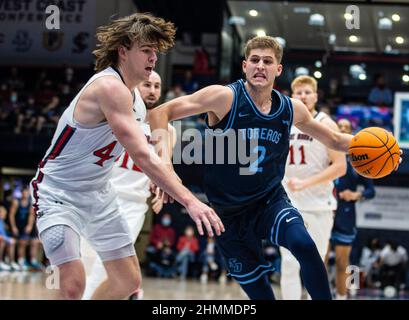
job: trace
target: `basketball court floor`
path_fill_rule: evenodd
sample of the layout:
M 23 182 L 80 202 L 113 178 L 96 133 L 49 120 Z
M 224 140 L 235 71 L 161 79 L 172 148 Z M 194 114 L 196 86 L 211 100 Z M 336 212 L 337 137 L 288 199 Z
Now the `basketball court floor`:
M 181 280 L 177 278 L 172 279 L 156 278 L 144 276 L 143 281 L 144 294 L 143 299 L 148 300 L 249 300 L 236 282 L 230 281 L 225 281 L 221 282 L 211 281 L 207 283 L 202 283 L 196 279 Z M 57 291 L 46 288 L 48 274 L 40 272 L 6 272 L 2 271 L 0 274 L 0 300 L 53 300 L 57 298 Z M 355 300 L 379 300 L 388 299 L 381 290 L 377 289 L 370 290 L 366 289 L 362 289 L 357 291 L 356 295 L 349 298 Z M 409 299 L 409 293 L 401 291 L 394 299 L 405 300 Z M 273 288 L 277 299 L 281 299 L 279 285 L 273 284 Z M 304 291 L 304 297 L 306 296 Z

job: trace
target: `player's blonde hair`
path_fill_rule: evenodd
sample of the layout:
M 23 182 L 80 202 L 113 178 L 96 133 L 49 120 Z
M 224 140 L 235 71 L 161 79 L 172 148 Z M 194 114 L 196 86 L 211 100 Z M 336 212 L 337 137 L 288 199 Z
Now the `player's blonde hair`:
M 244 48 L 245 57 L 246 61 L 251 51 L 251 50 L 258 49 L 272 49 L 276 58 L 278 64 L 279 62 L 280 64 L 283 56 L 283 48 L 275 38 L 270 36 L 256 36 L 247 41 L 247 42 Z
M 316 91 L 317 93 L 318 86 L 317 81 L 313 77 L 305 75 L 301 75 L 303 76 L 299 76 L 294 79 L 291 84 L 291 89 L 294 93 L 296 87 L 300 85 L 310 85 L 315 93 Z
M 135 42 L 140 43 L 146 43 L 153 44 L 159 52 L 163 52 L 174 46 L 174 39 L 176 31 L 174 24 L 163 19 L 154 16 L 149 13 L 136 13 L 128 16 L 116 19 L 107 25 L 98 27 L 96 34 L 98 43 L 93 53 L 96 57 L 95 70 L 98 72 L 110 66 L 117 66 L 118 62 L 118 53 L 117 51 L 120 46 L 130 49 Z

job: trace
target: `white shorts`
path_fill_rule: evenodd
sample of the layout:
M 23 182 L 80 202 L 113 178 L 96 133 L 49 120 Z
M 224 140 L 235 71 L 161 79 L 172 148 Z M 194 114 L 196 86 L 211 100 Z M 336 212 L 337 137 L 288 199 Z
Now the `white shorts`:
M 304 220 L 305 225 L 308 232 L 315 243 L 322 259 L 324 260 L 328 249 L 328 246 L 334 221 L 334 215 L 333 211 L 329 210 L 317 211 L 305 211 L 299 210 Z
M 130 229 L 133 242 L 135 242 L 141 230 L 145 220 L 145 215 L 149 208 L 146 201 L 141 203 L 124 199 L 119 196 L 118 201 L 121 213 L 125 219 Z
M 116 192 L 109 182 L 104 189 L 92 191 L 67 191 L 51 187 L 43 182 L 36 192 L 38 208 L 37 213 L 37 226 L 39 234 L 48 228 L 57 225 L 67 225 L 88 241 L 95 251 L 100 252 L 115 250 L 133 243 L 130 231 L 126 221 L 119 211 L 119 207 Z

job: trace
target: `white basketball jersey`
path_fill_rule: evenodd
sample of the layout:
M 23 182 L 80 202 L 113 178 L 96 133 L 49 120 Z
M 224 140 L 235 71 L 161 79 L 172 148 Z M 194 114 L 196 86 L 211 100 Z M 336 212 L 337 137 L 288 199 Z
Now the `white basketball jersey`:
M 112 131 L 107 121 L 94 126 L 84 126 L 76 122 L 73 115 L 75 107 L 83 91 L 94 81 L 99 78 L 106 76 L 114 76 L 121 80 L 121 76 L 112 68 L 110 67 L 92 76 L 85 85 L 72 101 L 69 106 L 64 112 L 60 119 L 50 147 L 47 151 L 46 155 L 40 163 L 36 176 L 34 180 L 38 184 L 42 182 L 49 184 L 54 187 L 66 190 L 85 191 L 101 189 L 107 184 L 110 177 L 115 160 L 121 155 L 123 148 L 117 140 Z
M 317 140 L 302 132 L 292 125 L 290 137 L 290 148 L 286 165 L 285 177 L 283 181 L 283 185 L 294 206 L 301 210 L 310 211 L 335 210 L 337 203 L 333 193 L 334 186 L 332 181 L 314 186 L 298 192 L 291 192 L 288 188 L 286 183 L 287 179 L 295 177 L 301 179 L 305 179 L 313 175 L 320 173 L 330 165 L 330 161 L 327 147 Z M 328 116 L 324 113 L 320 112 L 315 117 L 316 121 L 321 121 Z
M 150 195 L 149 186 L 150 180 L 132 160 L 126 150 L 125 150 L 117 160 L 115 163 L 112 174 L 111 182 L 117 191 L 120 197 L 129 200 L 136 202 L 144 203 Z M 151 133 L 150 128 L 146 121 L 146 107 L 137 89 L 135 91 L 135 108 L 137 116 L 137 120 L 140 122 L 140 125 L 144 132 L 150 146 L 153 152 L 154 148 L 150 143 Z

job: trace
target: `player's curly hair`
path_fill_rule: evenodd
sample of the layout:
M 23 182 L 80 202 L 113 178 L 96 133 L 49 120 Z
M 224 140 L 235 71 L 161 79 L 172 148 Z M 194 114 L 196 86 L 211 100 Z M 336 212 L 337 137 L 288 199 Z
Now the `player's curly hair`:
M 249 58 L 250 51 L 254 49 L 271 49 L 273 50 L 278 63 L 282 63 L 281 62 L 283 55 L 283 48 L 275 38 L 270 36 L 256 36 L 247 41 L 247 42 L 244 48 L 245 59 Z
M 129 50 L 135 42 L 140 43 L 146 43 L 153 44 L 159 52 L 164 52 L 173 46 L 176 30 L 174 24 L 158 17 L 156 17 L 149 13 L 136 13 L 128 16 L 116 19 L 107 25 L 98 27 L 96 34 L 98 42 L 96 48 L 93 52 L 96 58 L 95 69 L 98 72 L 110 66 L 118 66 L 118 47 L 123 46 Z

